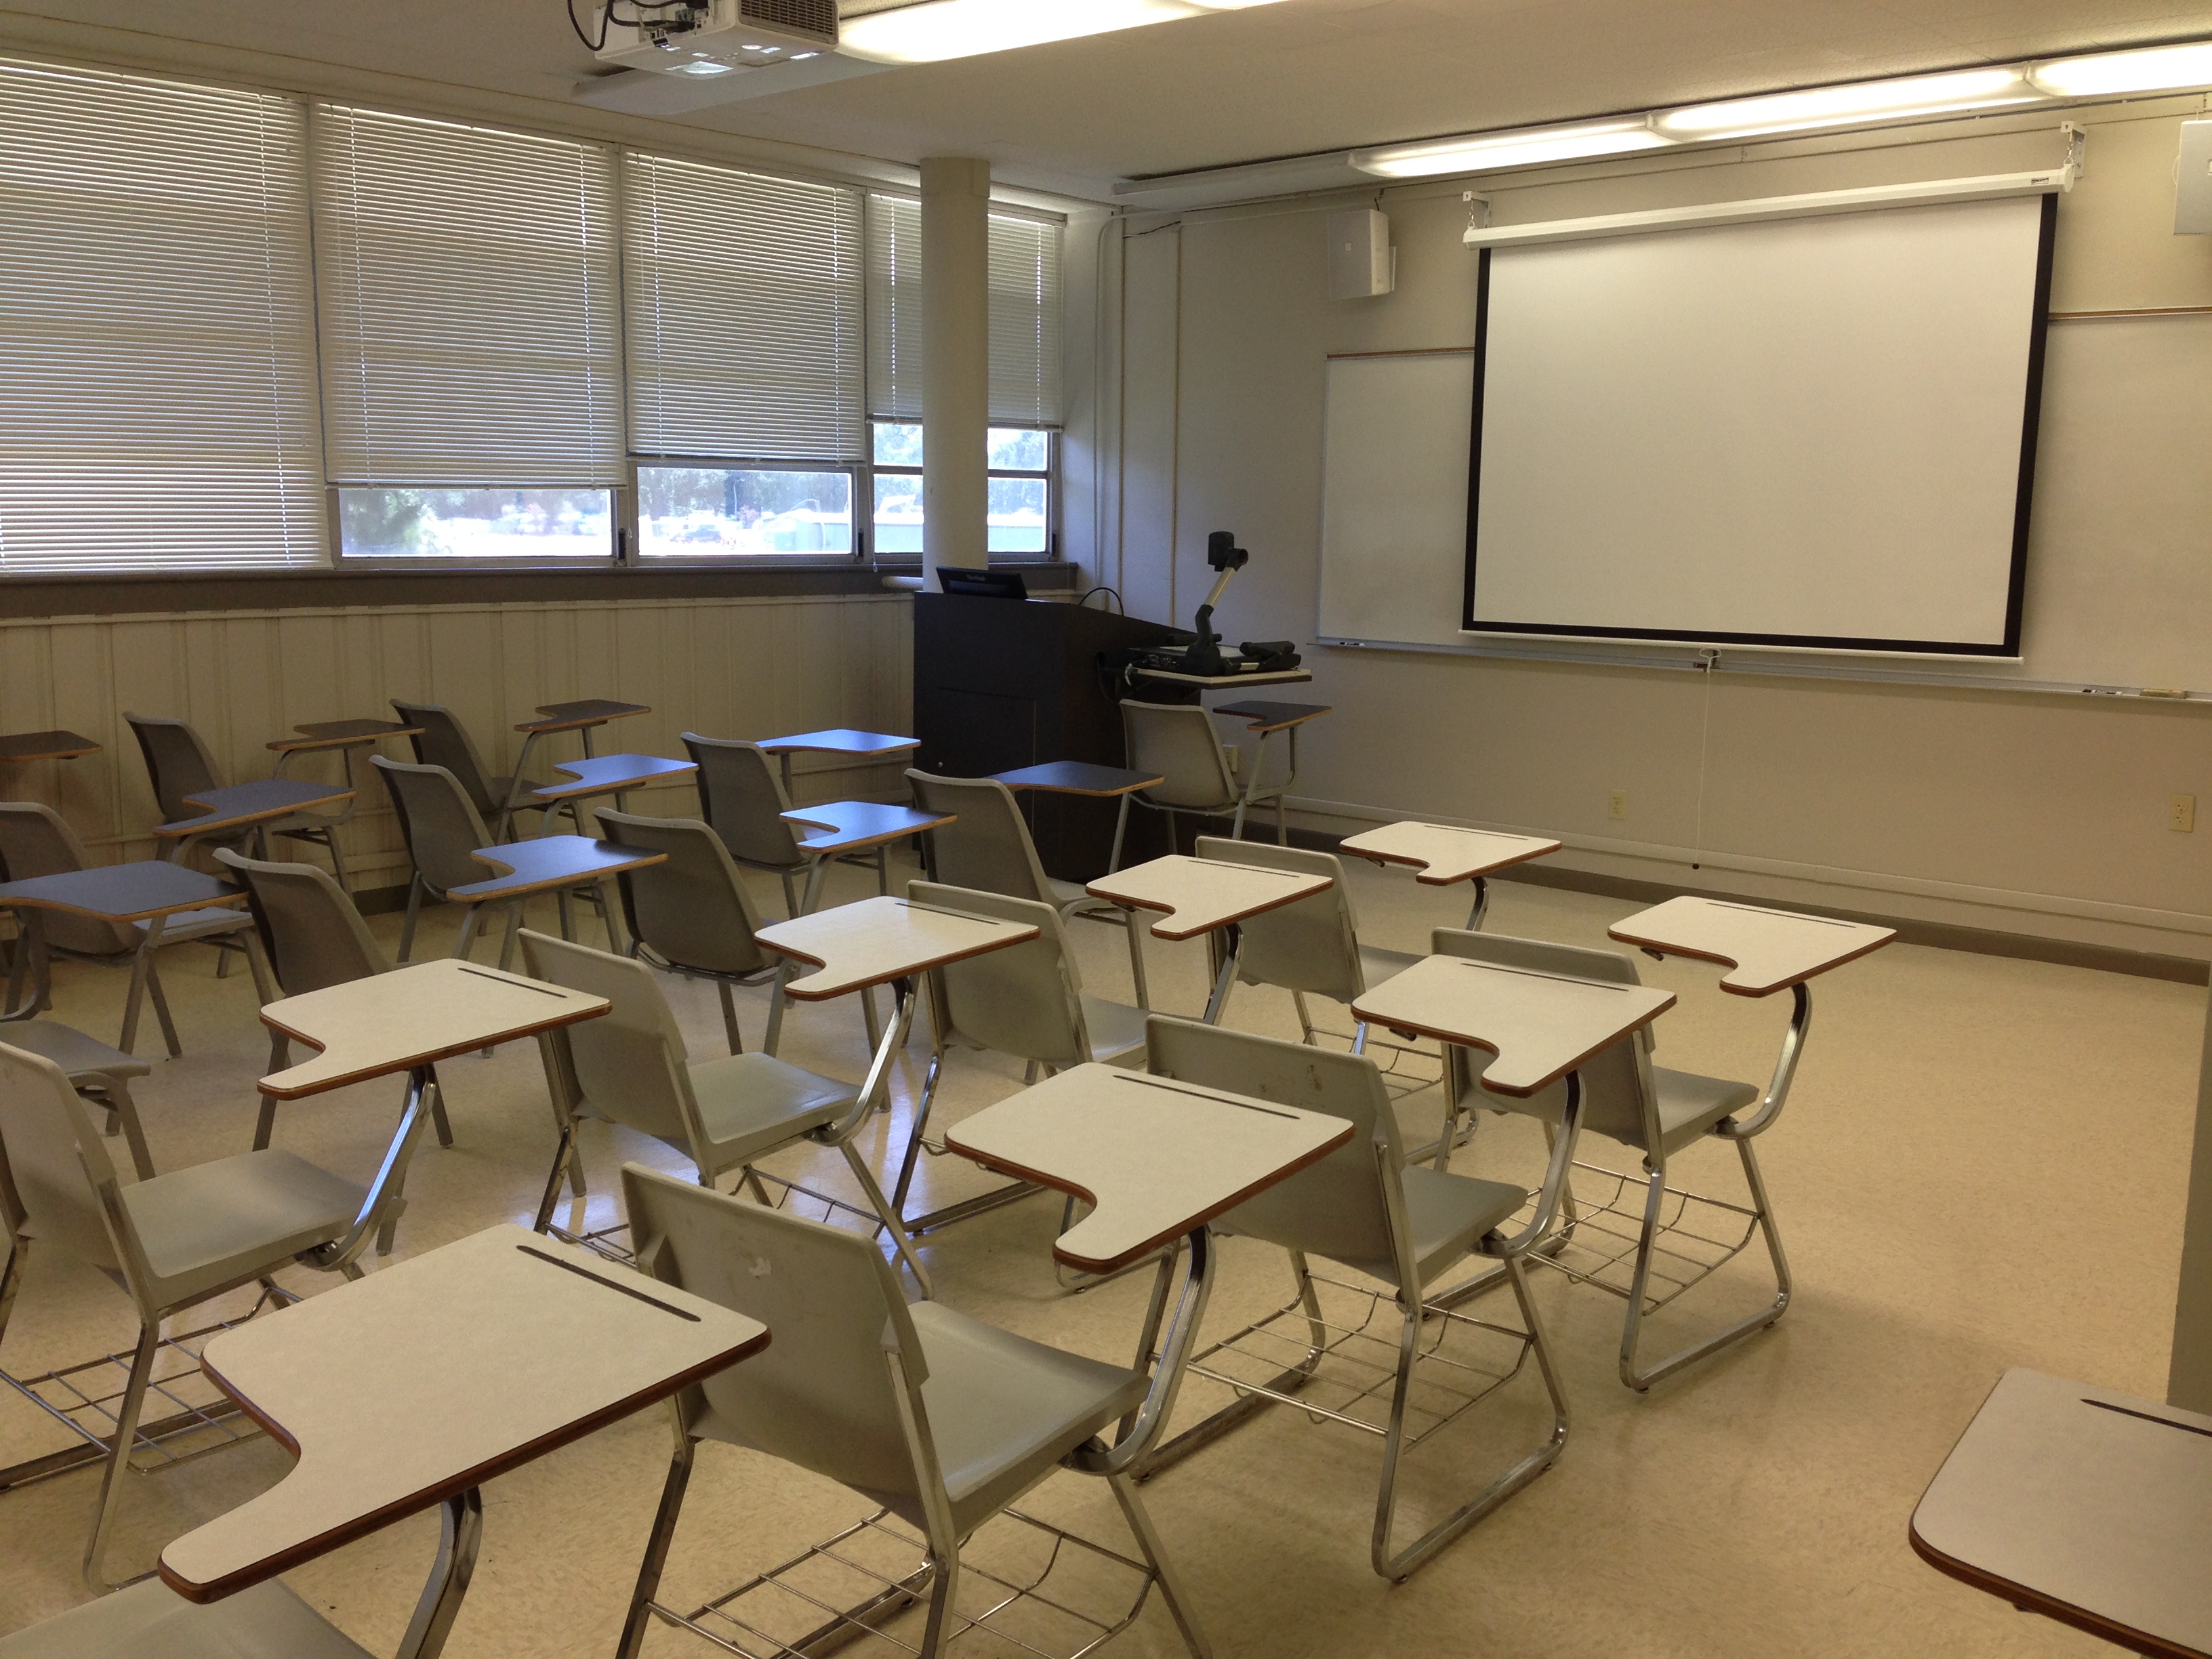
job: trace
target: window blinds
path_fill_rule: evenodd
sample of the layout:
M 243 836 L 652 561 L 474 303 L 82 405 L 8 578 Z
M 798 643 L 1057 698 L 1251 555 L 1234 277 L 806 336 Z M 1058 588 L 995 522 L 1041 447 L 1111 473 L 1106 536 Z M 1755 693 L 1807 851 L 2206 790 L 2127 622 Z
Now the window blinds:
M 629 355 L 630 448 L 642 455 L 790 460 L 857 461 L 864 453 L 861 211 L 857 191 L 628 151 L 623 171 L 624 291 Z
M 994 213 L 988 219 L 989 322 L 989 417 L 995 425 L 1051 428 L 1060 423 L 1060 225 Z M 921 418 L 923 336 L 920 203 L 902 198 L 870 195 L 867 241 L 869 295 L 868 362 L 870 413 L 880 419 L 913 421 Z
M 332 482 L 356 484 L 620 485 L 625 474 L 612 152 L 602 145 L 318 104 L 314 128 L 318 283 L 322 332 L 326 466 Z
M 320 562 L 324 544 L 301 106 L 288 98 L 0 60 L 0 374 L 9 416 L 0 429 L 0 573 L 264 568 Z

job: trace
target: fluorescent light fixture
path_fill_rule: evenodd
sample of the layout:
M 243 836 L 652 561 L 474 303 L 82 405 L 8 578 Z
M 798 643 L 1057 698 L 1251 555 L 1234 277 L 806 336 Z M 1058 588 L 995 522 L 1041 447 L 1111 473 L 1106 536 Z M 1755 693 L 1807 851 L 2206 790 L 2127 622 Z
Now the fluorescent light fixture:
M 1639 119 L 1520 130 L 1352 151 L 1350 164 L 1360 171 L 1385 177 L 1412 178 L 1522 167 L 1590 158 L 1662 147 L 1674 142 Z
M 1995 68 L 1858 83 L 1706 104 L 1666 112 L 1652 118 L 1654 129 L 1680 139 L 1708 139 L 1791 131 L 1873 120 L 1891 120 L 1996 106 L 2037 101 L 2039 95 L 2015 68 Z
M 1079 38 L 1267 3 L 1275 0 L 927 0 L 920 3 L 847 19 L 841 23 L 841 52 L 890 64 L 945 60 Z
M 2030 79 L 2045 92 L 2059 96 L 2079 96 L 2187 88 L 2212 85 L 2212 43 L 2197 43 L 2071 58 L 2038 64 L 2030 72 Z
M 694 76 L 708 76 L 734 72 L 731 65 L 701 58 L 677 66 L 672 72 Z

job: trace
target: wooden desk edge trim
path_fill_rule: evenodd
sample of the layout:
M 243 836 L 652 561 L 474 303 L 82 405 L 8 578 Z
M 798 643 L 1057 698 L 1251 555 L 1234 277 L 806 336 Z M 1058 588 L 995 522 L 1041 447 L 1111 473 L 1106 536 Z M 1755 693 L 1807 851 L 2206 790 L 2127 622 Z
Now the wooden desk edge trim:
M 113 922 L 132 922 L 173 915 L 190 909 L 231 907 L 246 900 L 248 896 L 240 889 L 228 893 L 128 914 L 106 910 L 91 910 L 52 901 L 0 896 L 0 908 L 46 910 L 84 916 L 95 920 Z
M 556 1449 L 660 1401 L 763 1350 L 773 1334 L 764 1327 L 757 1334 L 663 1382 L 656 1384 L 514 1449 L 506 1455 L 474 1467 L 434 1486 L 277 1553 L 256 1567 L 199 1585 L 173 1572 L 164 1555 L 158 1566 L 161 1581 L 186 1601 L 205 1605 L 250 1588 L 487 1481 L 500 1474 Z M 300 1449 L 287 1433 L 229 1386 L 215 1368 L 202 1360 L 201 1370 L 258 1425 L 298 1457 Z
M 519 896 L 526 890 L 517 889 L 498 893 L 465 896 L 474 889 L 493 885 L 517 876 L 518 866 L 488 856 L 480 849 L 471 852 L 471 858 L 495 871 L 504 871 L 483 882 L 471 883 L 449 890 L 447 896 L 466 904 Z M 546 886 L 577 885 L 667 861 L 666 853 L 647 853 L 641 849 L 627 849 L 639 852 L 634 861 L 611 865 L 604 869 L 541 878 Z
M 1182 942 L 1237 923 L 1254 915 L 1309 898 L 1334 884 L 1332 879 L 1315 876 L 1305 878 L 1320 883 L 1285 899 L 1272 899 L 1228 915 L 1221 915 L 1184 931 L 1173 931 L 1158 922 L 1149 925 L 1152 935 L 1168 942 Z M 1121 905 L 1124 908 L 1155 911 L 1167 916 L 1177 914 L 1178 907 L 1141 899 L 1097 892 L 1094 885 L 1086 884 L 1085 894 Z M 1294 877 L 1295 872 L 1268 870 L 1263 873 Z M 1260 870 L 1261 866 L 1234 866 L 1238 869 Z
M 1629 1030 L 1603 1040 L 1539 1082 L 1522 1089 L 1492 1084 L 1486 1076 L 1480 1085 L 1492 1092 L 1516 1098 L 1529 1098 L 1578 1069 L 1594 1056 L 1640 1029 L 1644 1029 L 1675 1005 L 1677 1000 L 1673 994 L 1666 994 L 1666 1000 Z M 1350 1009 L 1364 1023 L 1380 1024 L 1394 1031 L 1410 1030 L 1450 1046 L 1480 1049 L 1496 1058 L 1500 1051 L 1492 1045 L 1402 1019 L 1394 1019 L 1362 1011 L 1355 1000 Z
M 995 938 L 972 949 L 963 949 L 863 984 L 849 982 L 838 990 L 810 992 L 799 988 L 805 981 L 786 983 L 784 994 L 792 1000 L 827 1001 L 902 977 L 909 977 L 996 950 L 1030 942 L 1039 937 L 1042 930 L 1035 925 L 1012 923 L 1024 930 L 1019 937 L 1002 939 Z M 758 944 L 793 960 L 810 963 L 818 969 L 826 967 L 826 958 L 811 956 L 792 945 L 775 944 L 757 936 Z
M 1896 930 L 1885 928 L 1880 937 L 1848 953 L 1832 958 L 1805 972 L 1757 986 L 1729 983 L 1725 974 L 1721 980 L 1721 989 L 1731 994 L 1755 998 L 1770 995 L 1860 958 L 1894 940 Z M 1608 939 L 1653 951 L 1724 965 L 1731 973 L 1741 969 L 1739 962 L 1717 953 L 1626 933 L 1617 926 L 1607 930 Z
M 1351 1139 L 1354 1126 L 1348 1120 L 1341 1121 L 1340 1132 L 1322 1146 L 1267 1178 L 1251 1184 L 1184 1223 L 1164 1231 L 1137 1246 L 1110 1258 L 1082 1257 L 1067 1252 L 1056 1242 L 1053 1251 L 1055 1260 L 1078 1270 L 1098 1273 L 1112 1272 L 1141 1260 L 1172 1239 L 1179 1238 L 1258 1194 L 1305 1169 Z M 1069 1193 L 1095 1205 L 1095 1197 L 1085 1190 L 1010 1160 L 987 1155 L 958 1143 L 957 1129 L 947 1131 L 949 1149 L 985 1166 L 1051 1189 Z
M 1058 793 L 1097 799 L 1113 798 L 1148 789 L 1165 781 L 1164 775 L 1139 782 L 1133 782 L 1104 788 L 1083 788 L 1069 785 L 1027 782 L 1005 785 L 1012 793 L 1030 792 Z
M 1443 887 L 1480 878 L 1561 850 L 1565 843 L 1555 840 L 1546 845 L 1519 853 L 1463 873 L 1443 878 L 1429 873 L 1434 867 L 1433 862 L 1401 854 L 1386 853 L 1341 846 L 1340 850 L 1378 864 L 1396 865 L 1413 868 L 1417 882 Z
M 308 1061 L 258 1080 L 257 1090 L 273 1099 L 286 1100 L 303 1098 L 343 1086 L 427 1066 L 484 1047 L 490 1047 L 600 1016 L 606 1008 L 588 1008 L 566 1012 L 562 1018 L 550 1021 L 533 1021 L 500 1034 L 476 1036 L 462 1042 L 394 1063 L 381 1063 L 372 1069 L 316 1081 L 306 1088 L 283 1090 L 269 1087 L 271 1079 L 282 1078 L 313 1062 Z M 316 1042 L 312 1037 L 271 1018 L 264 1007 L 260 1017 L 264 1025 L 313 1049 L 318 1055 L 326 1052 L 326 1046 Z M 4 1041 L 4 1027 L 0 1027 L 0 1041 Z
M 278 806 L 224 817 L 218 816 L 210 809 L 204 811 L 200 817 L 172 822 L 155 826 L 149 833 L 157 837 L 176 838 L 236 824 L 245 824 L 354 799 L 357 792 L 351 787 L 332 790 L 325 794 L 311 796 Z M 204 802 L 186 795 L 185 804 L 204 805 Z M 222 787 L 243 788 L 246 785 Z M 270 781 L 267 780 L 254 780 L 248 782 Z
M 2031 1588 L 1977 1568 L 1948 1555 L 1927 1542 L 1917 1531 L 1917 1510 L 1908 1528 L 1908 1540 L 1915 1553 L 1929 1566 L 1979 1591 L 2002 1598 L 2021 1610 L 2033 1612 L 2086 1632 L 2124 1649 L 2166 1659 L 2209 1659 L 2203 1650 L 2180 1645 L 2055 1599 Z

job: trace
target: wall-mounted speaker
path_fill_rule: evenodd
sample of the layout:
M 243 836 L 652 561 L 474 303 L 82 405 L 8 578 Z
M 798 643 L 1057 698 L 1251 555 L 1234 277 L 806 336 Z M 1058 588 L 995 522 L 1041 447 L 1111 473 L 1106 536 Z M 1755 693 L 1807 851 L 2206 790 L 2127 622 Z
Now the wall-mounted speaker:
M 2212 120 L 2183 121 L 2176 173 L 2175 234 L 2212 234 Z
M 1331 215 L 1327 221 L 1329 251 L 1329 291 L 1332 300 L 1373 297 L 1389 294 L 1395 289 L 1395 251 L 1390 243 L 1389 216 L 1376 210 L 1356 210 Z

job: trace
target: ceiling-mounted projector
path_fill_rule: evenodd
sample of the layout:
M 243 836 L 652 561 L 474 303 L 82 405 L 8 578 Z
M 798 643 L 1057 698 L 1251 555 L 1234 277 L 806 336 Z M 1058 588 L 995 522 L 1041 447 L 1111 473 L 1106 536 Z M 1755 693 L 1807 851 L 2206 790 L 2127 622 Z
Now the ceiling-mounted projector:
M 648 0 L 614 0 L 597 8 L 602 33 L 595 56 L 609 65 L 708 78 L 813 58 L 838 46 L 837 0 L 687 0 L 686 3 L 653 4 Z

